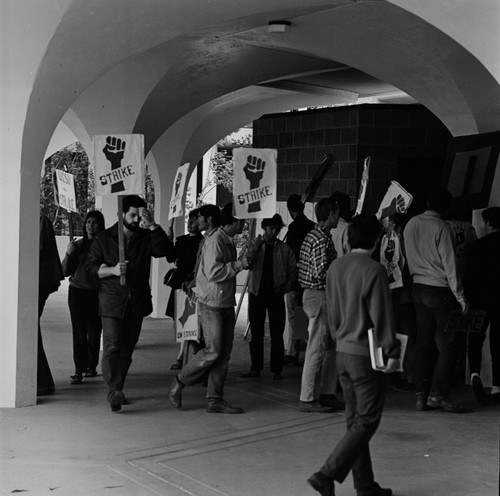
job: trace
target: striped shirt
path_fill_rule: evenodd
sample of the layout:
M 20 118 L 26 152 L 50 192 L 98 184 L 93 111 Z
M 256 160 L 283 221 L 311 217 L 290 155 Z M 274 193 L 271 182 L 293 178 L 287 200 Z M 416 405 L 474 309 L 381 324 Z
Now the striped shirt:
M 333 241 L 329 229 L 317 227 L 309 232 L 306 236 L 301 246 L 298 266 L 299 268 L 299 282 L 301 286 L 306 289 L 313 289 L 324 290 L 326 287 L 326 277 L 327 271 L 331 263 L 336 257 L 336 253 Z

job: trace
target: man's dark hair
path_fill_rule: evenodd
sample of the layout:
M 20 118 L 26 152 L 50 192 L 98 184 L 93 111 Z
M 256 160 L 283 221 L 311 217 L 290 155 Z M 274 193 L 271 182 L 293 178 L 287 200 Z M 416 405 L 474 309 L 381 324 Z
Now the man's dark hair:
M 395 226 L 400 228 L 402 232 L 408 222 L 409 218 L 407 213 L 397 212 L 388 216 L 388 220 L 394 222 Z
M 481 214 L 484 221 L 489 224 L 492 228 L 496 229 L 500 229 L 500 207 L 495 206 L 484 209 Z
M 292 194 L 288 197 L 287 202 L 287 206 L 288 210 L 295 213 L 302 212 L 304 209 L 304 204 L 301 200 L 301 196 L 297 194 Z
M 350 198 L 345 192 L 335 191 L 330 197 L 331 201 L 339 205 L 340 212 L 340 216 L 344 218 L 344 219 L 348 219 L 350 212 Z
M 315 214 L 318 222 L 325 221 L 327 220 L 329 216 L 331 211 L 334 211 L 338 209 L 338 205 L 332 202 L 330 198 L 326 197 L 328 198 L 323 198 L 318 201 L 315 206 Z
M 220 208 L 215 205 L 211 204 L 207 204 L 200 207 L 199 206 L 199 210 L 198 214 L 206 219 L 211 216 L 211 221 L 214 226 L 220 226 L 221 216 Z
M 238 220 L 238 219 L 234 217 L 233 212 L 233 203 L 229 201 L 221 210 L 220 226 L 225 226 L 233 223 Z
M 362 249 L 371 249 L 376 245 L 378 238 L 382 232 L 382 226 L 374 214 L 362 213 L 353 217 L 348 227 L 348 238 L 351 249 L 361 248 Z
M 197 208 L 193 209 L 188 213 L 188 218 L 190 219 L 194 217 L 195 218 L 197 218 L 199 211 L 199 209 Z
M 128 195 L 130 196 L 126 196 L 123 198 L 122 209 L 123 213 L 127 213 L 131 207 L 136 208 L 144 208 L 148 207 L 144 199 L 136 195 Z
M 452 197 L 448 190 L 442 187 L 433 190 L 429 192 L 427 196 L 427 200 L 428 208 L 440 214 L 444 214 L 444 213 L 450 204 Z
M 101 211 L 95 210 L 90 210 L 86 215 L 83 222 L 83 238 L 85 242 L 88 238 L 88 235 L 86 227 L 86 223 L 89 218 L 94 218 L 97 222 L 101 231 L 105 230 L 105 220 L 103 215 Z
M 281 229 L 284 225 L 283 219 L 282 219 L 281 215 L 277 213 L 272 217 L 263 219 L 261 223 L 261 226 L 263 229 L 268 226 L 275 226 L 280 228 Z

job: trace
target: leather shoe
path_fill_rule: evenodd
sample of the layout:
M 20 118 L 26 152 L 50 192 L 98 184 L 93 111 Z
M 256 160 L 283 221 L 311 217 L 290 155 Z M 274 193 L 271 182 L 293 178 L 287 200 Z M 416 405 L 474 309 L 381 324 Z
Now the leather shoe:
M 360 489 L 357 490 L 357 496 L 391 496 L 392 494 L 392 490 L 388 488 L 381 488 L 379 484 L 375 482 L 374 483 L 374 484 L 368 488 Z
M 229 405 L 226 401 L 219 399 L 214 400 L 208 400 L 207 412 L 212 413 L 238 414 L 243 413 L 243 409 Z
M 428 399 L 426 394 L 422 392 L 420 392 L 416 394 L 416 405 L 415 409 L 418 411 L 425 411 L 428 409 L 427 406 L 427 399 Z
M 447 412 L 454 413 L 465 413 L 465 408 L 452 402 L 450 398 L 440 395 L 430 395 L 427 400 L 427 406 L 433 408 L 440 408 Z
M 475 374 L 472 377 L 472 385 L 476 400 L 483 406 L 487 406 L 490 400 L 490 396 L 485 392 L 482 381 L 479 375 Z
M 284 365 L 295 365 L 295 366 L 299 364 L 299 357 L 297 356 L 289 355 L 285 355 L 284 358 L 284 362 L 283 360 Z
M 335 408 L 328 406 L 324 406 L 319 403 L 319 401 L 306 402 L 300 401 L 299 406 L 299 411 L 309 413 L 331 413 L 335 412 Z
M 120 391 L 113 391 L 109 397 L 109 399 L 110 407 L 112 412 L 117 412 L 121 410 L 123 403 L 124 405 L 125 399 L 124 394 Z
M 168 394 L 170 402 L 174 408 L 180 409 L 182 406 L 182 392 L 184 385 L 179 381 L 177 377 L 175 377 L 171 384 L 171 386 Z
M 251 370 L 249 372 L 241 374 L 240 377 L 243 378 L 256 378 L 260 377 L 260 373 L 259 371 Z
M 337 398 L 335 394 L 327 394 L 323 395 L 320 395 L 319 399 L 319 403 L 323 406 L 330 407 L 334 408 L 337 411 L 341 411 L 345 410 L 345 403 L 341 401 Z
M 320 472 L 313 473 L 307 481 L 313 488 L 323 496 L 335 496 L 334 481 L 333 479 L 327 476 Z

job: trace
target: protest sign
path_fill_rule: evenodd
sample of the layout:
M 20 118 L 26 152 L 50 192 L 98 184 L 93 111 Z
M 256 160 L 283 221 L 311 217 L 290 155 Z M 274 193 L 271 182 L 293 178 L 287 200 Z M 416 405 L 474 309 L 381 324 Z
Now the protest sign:
M 54 193 L 54 200 L 57 206 L 65 209 L 70 212 L 78 213 L 75 190 L 74 179 L 75 176 L 58 169 L 54 169 L 52 172 L 52 178 Z
M 359 195 L 355 212 L 355 215 L 359 215 L 362 211 L 364 201 L 366 194 L 369 176 L 369 170 L 371 161 L 371 157 L 365 157 L 364 164 L 361 182 Z
M 406 213 L 413 200 L 413 196 L 409 193 L 396 181 L 392 181 L 384 197 L 376 214 L 377 218 L 385 225 L 387 225 L 387 218 L 394 213 Z
M 178 168 L 172 188 L 172 192 L 171 199 L 169 205 L 169 213 L 168 218 L 169 220 L 178 217 L 182 216 L 184 213 L 183 200 L 185 191 L 185 187 L 187 183 L 187 177 L 190 163 L 186 163 Z
M 272 217 L 276 212 L 276 177 L 277 149 L 234 148 L 233 152 L 234 164 L 233 189 L 233 200 L 236 218 L 261 218 Z
M 116 195 L 144 194 L 145 187 L 144 172 L 145 165 L 144 158 L 144 136 L 139 134 L 130 134 L 126 135 L 98 135 L 93 138 L 94 146 L 95 194 L 99 196 Z
M 390 289 L 395 289 L 403 286 L 402 271 L 404 267 L 405 261 L 401 248 L 401 241 L 399 236 L 396 232 L 392 231 L 383 236 L 380 249 L 380 262 L 386 269 L 388 277 Z
M 469 309 L 465 315 L 459 310 L 452 311 L 448 320 L 446 330 L 458 332 L 459 331 L 473 333 L 479 333 L 487 327 L 488 321 L 486 317 L 487 313 L 485 310 Z
M 195 298 L 190 298 L 181 290 L 176 290 L 175 297 L 175 324 L 176 342 L 182 342 L 186 340 L 192 340 L 197 341 L 199 336 L 197 306 Z

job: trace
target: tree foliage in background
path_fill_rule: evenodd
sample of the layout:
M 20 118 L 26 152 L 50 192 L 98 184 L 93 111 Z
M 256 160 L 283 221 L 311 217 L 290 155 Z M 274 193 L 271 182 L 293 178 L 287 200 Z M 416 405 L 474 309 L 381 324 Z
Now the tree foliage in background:
M 75 176 L 75 185 L 76 203 L 80 214 L 72 213 L 73 226 L 75 235 L 81 235 L 83 219 L 87 211 L 94 209 L 95 203 L 93 170 L 89 166 L 89 159 L 81 143 L 77 142 L 62 149 L 46 159 L 40 187 L 40 210 L 42 215 L 46 215 L 53 223 L 56 234 L 69 235 L 69 215 L 65 209 L 57 207 L 54 200 L 52 173 L 54 169 L 62 170 Z

